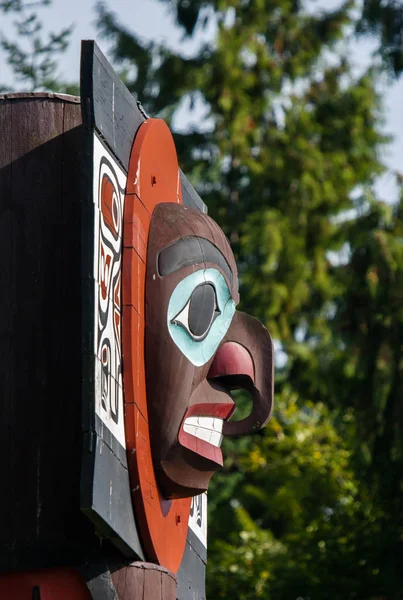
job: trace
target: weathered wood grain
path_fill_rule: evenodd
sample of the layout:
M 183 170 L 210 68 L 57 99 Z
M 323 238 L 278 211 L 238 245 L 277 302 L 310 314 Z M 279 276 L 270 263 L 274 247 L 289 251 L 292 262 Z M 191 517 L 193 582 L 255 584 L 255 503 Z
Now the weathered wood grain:
M 145 119 L 144 115 L 140 111 L 134 98 L 115 72 L 95 42 L 91 40 L 82 41 L 81 74 L 81 92 L 83 115 L 83 120 L 91 127 L 96 128 L 120 162 L 127 172 L 133 139 L 138 128 Z
M 92 529 L 79 511 L 81 399 L 80 335 L 80 177 L 81 119 L 80 108 L 75 99 L 63 99 L 43 94 L 39 97 L 19 94 L 1 98 L 0 103 L 0 201 L 2 305 L 0 316 L 1 392 L 1 420 L 0 450 L 1 472 L 7 487 L 0 500 L 2 523 L 0 534 L 1 554 L 0 565 L 2 569 L 43 567 L 55 561 L 64 562 L 72 549 L 80 546 Z
M 124 567 L 112 569 L 112 578 L 119 600 L 175 600 L 176 596 L 176 577 L 169 571 L 160 566 L 145 562 L 136 562 Z

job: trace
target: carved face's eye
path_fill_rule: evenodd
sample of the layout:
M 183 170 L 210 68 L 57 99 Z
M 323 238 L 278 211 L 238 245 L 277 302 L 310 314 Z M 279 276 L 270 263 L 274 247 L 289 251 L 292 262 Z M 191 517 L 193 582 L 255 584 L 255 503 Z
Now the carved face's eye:
M 235 304 L 225 278 L 217 269 L 209 268 L 195 271 L 180 281 L 175 287 L 169 300 L 167 314 L 167 322 L 168 330 L 174 342 L 189 361 L 196 366 L 204 365 L 213 355 L 227 332 L 232 320 L 235 310 Z
M 201 341 L 206 337 L 214 321 L 221 313 L 217 304 L 217 297 L 215 287 L 210 283 L 204 283 L 195 288 L 185 306 L 171 321 L 171 323 L 179 325 L 185 329 L 194 340 Z

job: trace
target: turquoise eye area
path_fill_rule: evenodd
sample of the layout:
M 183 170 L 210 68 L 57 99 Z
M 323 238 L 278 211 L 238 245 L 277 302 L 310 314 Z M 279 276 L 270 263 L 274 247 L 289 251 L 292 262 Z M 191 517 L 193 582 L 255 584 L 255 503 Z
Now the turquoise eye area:
M 196 366 L 202 366 L 213 356 L 229 328 L 235 311 L 235 304 L 224 277 L 217 269 L 210 268 L 194 272 L 181 281 L 174 290 L 169 301 L 167 319 L 167 326 L 172 339 L 189 361 Z
M 207 335 L 214 321 L 221 313 L 218 307 L 217 300 L 217 294 L 214 286 L 210 283 L 205 282 L 199 285 L 194 289 L 188 301 L 185 306 L 175 318 L 170 323 L 182 326 L 189 334 L 193 340 L 202 341 Z

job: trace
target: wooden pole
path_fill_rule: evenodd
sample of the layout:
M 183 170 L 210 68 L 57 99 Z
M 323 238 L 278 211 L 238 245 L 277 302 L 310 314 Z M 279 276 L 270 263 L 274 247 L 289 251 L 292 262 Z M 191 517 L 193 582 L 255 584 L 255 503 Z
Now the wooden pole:
M 130 566 L 113 546 L 98 537 L 95 527 L 80 511 L 80 476 L 82 449 L 81 264 L 81 161 L 83 150 L 80 98 L 55 94 L 40 93 L 0 95 L 0 303 L 1 408 L 0 441 L 1 470 L 3 483 L 0 504 L 1 523 L 0 532 L 0 597 L 14 598 L 10 590 L 26 581 L 34 595 L 42 580 L 38 574 L 38 586 L 32 586 L 32 576 L 24 578 L 18 573 L 46 569 L 75 568 L 86 583 L 91 597 L 97 600 L 117 599 L 122 600 L 174 600 L 176 596 L 176 579 L 169 571 L 148 563 L 134 563 Z M 59 586 L 58 599 L 64 600 Z
M 2 553 L 2 568 L 42 566 L 45 553 L 63 553 L 76 545 L 79 527 L 89 528 L 78 512 L 81 451 L 80 348 L 80 198 L 81 111 L 78 98 L 49 94 L 15 94 L 2 97 L 0 104 L 0 185 L 1 301 L 3 305 L 0 312 L 1 350 L 2 420 L 0 441 L 3 481 L 8 483 L 0 498 Z

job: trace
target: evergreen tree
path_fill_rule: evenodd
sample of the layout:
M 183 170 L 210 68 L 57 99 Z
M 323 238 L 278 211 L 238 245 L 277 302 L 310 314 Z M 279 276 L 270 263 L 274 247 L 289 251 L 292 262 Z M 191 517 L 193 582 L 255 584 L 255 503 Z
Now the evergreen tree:
M 390 69 L 395 75 L 399 75 L 403 69 L 403 3 L 399 0 L 364 0 L 362 14 L 356 28 L 358 35 L 369 35 L 379 37 L 379 44 L 378 51 L 388 69 Z
M 209 550 L 209 594 L 210 598 L 337 599 L 400 598 L 403 585 L 399 559 L 402 553 L 403 514 L 402 489 L 402 374 L 403 312 L 401 298 L 403 273 L 402 198 L 390 207 L 374 196 L 373 182 L 385 170 L 380 157 L 387 138 L 380 133 L 380 100 L 376 91 L 376 71 L 354 76 L 344 41 L 356 24 L 352 2 L 346 1 L 337 11 L 308 13 L 300 0 L 172 0 L 168 3 L 185 35 L 196 35 L 199 27 L 215 25 L 216 37 L 190 58 L 136 38 L 103 4 L 98 7 L 100 29 L 111 40 L 114 59 L 121 66 L 128 87 L 137 93 L 147 112 L 171 120 L 184 97 L 196 106 L 202 100 L 206 115 L 196 129 L 175 135 L 181 165 L 229 237 L 240 269 L 242 307 L 262 320 L 270 330 L 284 359 L 276 371 L 276 410 L 269 427 L 256 438 L 224 442 L 224 453 L 227 457 L 223 474 L 215 477 L 210 498 Z
M 24 91 L 49 90 L 77 94 L 79 87 L 75 84 L 68 84 L 62 81 L 57 71 L 57 62 L 56 57 L 66 51 L 72 31 L 72 26 L 64 28 L 57 33 L 50 33 L 47 37 L 43 35 L 43 25 L 38 14 L 42 8 L 50 6 L 52 0 L 0 0 L 0 13 L 15 17 L 12 24 L 12 33 L 0 29 L 0 48 L 12 70 L 15 81 L 12 86 L 7 86 L 0 81 L 0 90 L 9 91 L 21 83 Z

